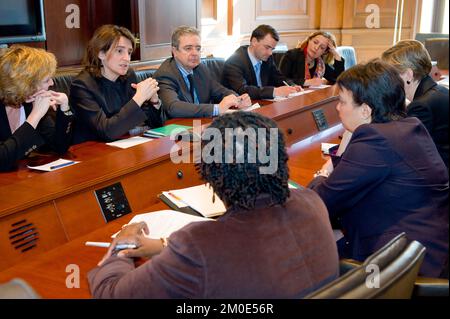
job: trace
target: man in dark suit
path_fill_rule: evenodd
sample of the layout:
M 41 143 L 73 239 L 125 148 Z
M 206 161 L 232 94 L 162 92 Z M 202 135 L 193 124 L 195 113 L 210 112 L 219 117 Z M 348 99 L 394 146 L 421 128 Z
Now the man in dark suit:
M 291 80 L 282 75 L 274 62 L 272 52 L 279 40 L 279 36 L 276 30 L 268 25 L 259 25 L 252 33 L 249 46 L 241 46 L 225 63 L 222 80 L 222 84 L 232 89 L 240 94 L 248 93 L 251 99 L 271 99 L 277 97 L 284 97 L 301 90 L 301 86 L 296 86 Z
M 172 58 L 167 59 L 160 67 L 154 76 L 159 83 L 160 90 L 159 95 L 162 101 L 164 111 L 169 118 L 182 117 L 206 117 L 217 116 L 225 112 L 230 108 L 238 108 L 250 106 L 251 102 L 247 94 L 238 97 L 236 93 L 222 86 L 217 80 L 213 78 L 208 70 L 204 65 L 200 63 L 201 41 L 199 31 L 191 27 L 181 26 L 176 29 L 172 35 Z

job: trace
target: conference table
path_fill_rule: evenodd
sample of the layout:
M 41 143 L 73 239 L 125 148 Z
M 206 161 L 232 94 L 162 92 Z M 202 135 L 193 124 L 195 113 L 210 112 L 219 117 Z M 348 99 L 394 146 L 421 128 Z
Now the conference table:
M 63 157 L 80 163 L 55 171 L 42 173 L 26 167 L 38 161 L 52 161 L 53 157 L 38 156 L 21 161 L 15 171 L 0 174 L 0 283 L 16 278 L 23 278 L 44 298 L 90 298 L 87 282 L 87 272 L 94 267 L 105 253 L 105 249 L 85 246 L 85 241 L 111 241 L 111 235 L 115 233 L 136 214 L 169 208 L 156 196 L 163 191 L 202 184 L 193 163 L 173 163 L 170 156 L 179 151 L 192 152 L 191 143 L 175 141 L 165 137 L 126 149 L 121 149 L 98 142 L 87 142 L 72 146 Z M 337 97 L 333 87 L 319 89 L 287 100 L 272 102 L 258 101 L 265 106 L 253 111 L 274 119 L 284 134 L 288 146 L 290 179 L 305 186 L 312 178 L 313 173 L 323 165 L 325 158 L 321 151 L 321 143 L 338 143 L 343 129 L 336 111 Z M 193 119 L 175 119 L 168 123 L 193 126 Z M 195 119 L 205 127 L 212 119 Z M 114 210 L 109 205 L 114 203 Z

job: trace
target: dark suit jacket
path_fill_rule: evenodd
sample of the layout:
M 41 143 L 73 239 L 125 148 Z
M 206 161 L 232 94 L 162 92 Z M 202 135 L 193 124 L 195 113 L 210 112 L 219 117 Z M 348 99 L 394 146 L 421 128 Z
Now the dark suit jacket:
M 84 70 L 73 81 L 70 90 L 70 100 L 75 112 L 77 121 L 74 130 L 74 143 L 80 143 L 87 140 L 94 140 L 111 141 L 119 138 L 136 126 L 144 123 L 151 127 L 158 127 L 162 125 L 162 121 L 160 111 L 156 110 L 152 105 L 145 104 L 141 107 L 131 98 L 135 95 L 135 90 L 131 86 L 132 83 L 139 83 L 133 70 L 129 70 L 126 76 L 116 81 L 122 81 L 128 97 L 128 102 L 119 109 L 114 109 L 108 104 L 102 91 L 102 86 L 101 81 L 93 76 L 88 72 Z
M 0 171 L 11 170 L 17 161 L 40 147 L 44 150 L 47 148 L 61 154 L 65 153 L 71 144 L 73 115 L 69 116 L 66 115 L 58 109 L 56 113 L 56 122 L 51 114 L 53 111 L 51 110 L 42 118 L 35 130 L 27 121 L 12 134 L 9 123 L 4 104 L 0 101 Z M 26 116 L 30 114 L 32 110 L 32 104 L 24 104 Z
M 340 257 L 363 260 L 401 232 L 405 232 L 409 240 L 416 240 L 423 244 L 427 250 L 420 273 L 425 276 L 438 277 L 441 273 L 448 258 L 448 235 L 449 181 L 448 172 L 435 146 L 425 128 L 417 118 L 408 118 L 380 124 L 365 124 L 358 127 L 354 132 L 346 150 L 328 178 L 319 177 L 313 180 L 309 187 L 314 189 L 321 197 L 327 206 L 331 218 L 340 218 L 345 238 L 339 242 Z
M 194 104 L 189 90 L 178 68 L 174 58 L 169 58 L 161 65 L 154 75 L 159 83 L 160 90 L 159 95 L 162 101 L 165 113 L 169 118 L 186 117 L 211 117 L 213 113 L 214 104 L 218 104 L 226 96 L 231 94 L 236 95 L 236 93 L 222 86 L 217 79 L 212 78 L 210 73 L 206 66 L 201 63 L 193 70 L 193 77 L 196 90 L 200 104 Z
M 280 69 L 283 74 L 288 77 L 292 79 L 296 84 L 303 85 L 305 81 L 305 58 L 303 50 L 299 48 L 295 48 L 297 49 L 292 49 L 286 52 L 282 59 L 280 63 Z M 335 61 L 334 65 L 332 66 L 325 64 L 325 71 L 324 78 L 328 80 L 331 84 L 335 83 L 338 76 L 344 71 L 345 67 L 345 61 L 343 57 L 342 57 L 341 61 Z
M 427 129 L 436 145 L 439 152 L 447 167 L 449 164 L 449 93 L 448 89 L 437 84 L 430 76 L 426 76 L 420 83 L 416 91 L 413 101 L 408 105 L 407 110 L 408 116 L 413 116 L 420 119 Z
M 270 206 L 268 197 L 258 199 L 255 209 L 248 211 L 229 211 L 216 221 L 192 223 L 171 235 L 168 240 L 169 244 L 161 253 L 140 267 L 135 269 L 133 261 L 129 259 L 110 257 L 102 267 L 93 269 L 88 275 L 91 292 L 95 298 L 288 298 L 301 297 L 336 278 L 339 271 L 337 249 L 325 206 L 318 196 L 310 190 L 293 190 L 285 205 Z
M 223 85 L 232 89 L 240 95 L 248 93 L 251 99 L 272 99 L 273 97 L 274 88 L 285 85 L 283 81 L 293 84 L 293 82 L 283 75 L 279 71 L 275 64 L 272 56 L 266 61 L 262 62 L 260 74 L 262 87 L 257 87 L 257 81 L 255 72 L 249 56 L 248 55 L 248 46 L 242 46 L 235 51 L 235 52 L 225 63 L 223 72 L 222 81 Z

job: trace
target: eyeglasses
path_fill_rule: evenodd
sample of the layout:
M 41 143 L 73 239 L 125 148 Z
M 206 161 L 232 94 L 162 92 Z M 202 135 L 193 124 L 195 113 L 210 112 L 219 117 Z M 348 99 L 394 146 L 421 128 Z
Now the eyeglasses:
M 195 46 L 189 45 L 178 49 L 179 51 L 183 51 L 187 53 L 191 53 L 195 51 L 199 53 L 203 52 L 202 51 L 202 47 L 200 46 Z

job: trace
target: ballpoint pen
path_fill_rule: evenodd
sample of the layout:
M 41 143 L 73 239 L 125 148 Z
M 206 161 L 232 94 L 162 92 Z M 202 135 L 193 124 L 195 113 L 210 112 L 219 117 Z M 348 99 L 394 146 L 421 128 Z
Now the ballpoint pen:
M 292 86 L 290 85 L 285 81 L 283 81 L 283 84 L 287 86 Z
M 50 167 L 50 170 L 54 170 L 60 168 L 74 164 L 76 163 L 73 161 L 69 161 L 71 162 L 66 162 L 61 164 L 55 165 Z
M 109 248 L 111 244 L 112 243 L 104 242 L 92 242 L 88 241 L 84 243 L 87 246 L 98 247 L 105 248 Z M 119 244 L 115 246 L 115 250 L 131 249 L 135 249 L 138 247 L 134 244 Z

